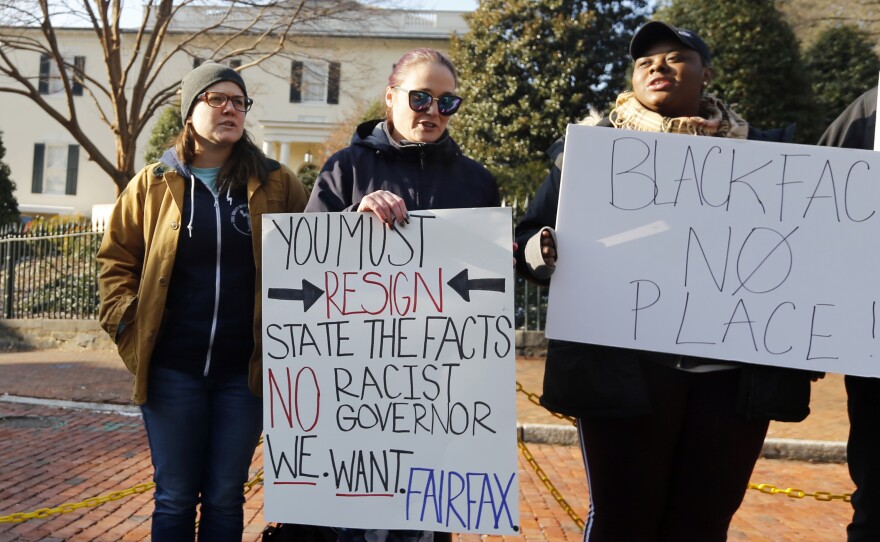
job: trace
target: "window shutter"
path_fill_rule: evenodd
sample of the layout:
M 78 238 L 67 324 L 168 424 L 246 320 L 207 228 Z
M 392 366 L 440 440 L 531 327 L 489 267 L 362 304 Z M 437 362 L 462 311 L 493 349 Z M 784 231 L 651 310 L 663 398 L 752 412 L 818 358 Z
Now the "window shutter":
M 72 91 L 74 96 L 83 96 L 83 87 L 86 56 L 75 56 L 74 59 L 73 86 Z
M 48 55 L 42 54 L 40 56 L 38 92 L 42 95 L 48 94 L 49 86 L 50 60 Z
M 338 104 L 339 102 L 341 71 L 341 66 L 339 62 L 332 62 L 329 64 L 327 104 Z
M 45 158 L 45 145 L 41 143 L 35 143 L 34 148 L 33 170 L 32 177 L 32 193 L 42 193 L 44 160 Z
M 289 101 L 292 103 L 298 103 L 302 101 L 302 91 L 303 69 L 304 67 L 303 62 L 293 60 L 291 69 L 290 88 L 290 94 Z
M 76 195 L 78 167 L 79 149 L 79 145 L 69 145 L 68 149 L 67 170 L 65 194 L 70 195 Z

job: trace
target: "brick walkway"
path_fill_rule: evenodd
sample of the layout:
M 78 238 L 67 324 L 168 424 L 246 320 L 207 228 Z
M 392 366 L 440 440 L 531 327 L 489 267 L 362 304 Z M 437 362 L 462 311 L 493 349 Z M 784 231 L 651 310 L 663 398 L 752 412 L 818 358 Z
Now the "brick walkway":
M 16 403 L 0 400 L 0 516 L 75 502 L 150 481 L 152 471 L 141 420 L 137 416 Z M 0 354 L 0 394 L 101 403 L 127 404 L 131 379 L 113 352 L 79 352 L 41 351 Z M 730 541 L 817 542 L 845 540 L 845 527 L 851 512 L 848 504 L 837 501 L 828 503 L 749 491 L 730 531 Z M 121 540 L 149 540 L 149 519 L 152 509 L 151 491 L 93 507 L 17 524 L 0 524 L 0 542 L 23 541 L 115 542 Z M 520 458 L 520 505 L 522 534 L 526 540 L 580 541 L 582 532 L 559 507 L 528 464 Z M 772 437 L 818 440 L 845 440 L 847 428 L 842 377 L 830 376 L 814 385 L 813 414 L 802 424 L 772 424 Z M 840 493 L 853 490 L 844 465 L 761 459 L 751 480 L 781 486 Z M 588 506 L 585 478 L 578 448 L 528 443 L 528 447 L 555 486 L 582 518 Z M 257 484 L 247 497 L 245 541 L 257 541 L 263 527 L 261 486 Z M 528 391 L 540 392 L 543 364 L 538 360 L 520 359 L 517 365 L 518 379 Z M 566 423 L 542 411 L 518 394 L 518 419 L 525 423 Z M 508 537 L 458 536 L 461 542 L 498 541 Z M 253 473 L 263 464 L 259 452 L 252 467 Z

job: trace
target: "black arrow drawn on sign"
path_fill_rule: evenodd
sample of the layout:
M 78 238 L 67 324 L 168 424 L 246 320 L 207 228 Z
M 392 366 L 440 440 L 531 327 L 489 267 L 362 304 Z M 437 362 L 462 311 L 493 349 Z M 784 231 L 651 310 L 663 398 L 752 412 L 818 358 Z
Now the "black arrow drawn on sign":
M 311 306 L 324 294 L 323 290 L 304 279 L 302 281 L 302 289 L 282 288 L 268 288 L 268 298 L 282 300 L 303 300 L 303 311 L 308 311 Z
M 470 302 L 470 291 L 475 290 L 505 292 L 505 278 L 469 279 L 467 267 L 446 283 L 466 301 Z

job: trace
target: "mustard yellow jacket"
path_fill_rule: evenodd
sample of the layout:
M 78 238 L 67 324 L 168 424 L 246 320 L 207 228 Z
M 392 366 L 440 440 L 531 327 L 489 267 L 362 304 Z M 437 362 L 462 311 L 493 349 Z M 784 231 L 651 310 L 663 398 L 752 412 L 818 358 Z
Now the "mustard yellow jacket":
M 135 375 L 132 399 L 136 405 L 146 402 L 150 360 L 162 321 L 170 278 L 174 265 L 181 220 L 186 179 L 165 164 L 155 163 L 145 167 L 132 179 L 119 197 L 110 218 L 98 253 L 100 302 L 99 317 L 101 326 L 117 344 L 119 354 L 126 366 Z M 248 206 L 252 224 L 253 251 L 256 269 L 254 321 L 253 325 L 254 349 L 249 364 L 249 387 L 256 395 L 260 395 L 262 384 L 261 277 L 261 216 L 266 213 L 301 212 L 307 203 L 308 193 L 292 171 L 270 160 L 268 180 L 262 184 L 256 177 L 248 179 L 247 188 Z M 117 336 L 120 322 L 125 322 L 125 331 Z

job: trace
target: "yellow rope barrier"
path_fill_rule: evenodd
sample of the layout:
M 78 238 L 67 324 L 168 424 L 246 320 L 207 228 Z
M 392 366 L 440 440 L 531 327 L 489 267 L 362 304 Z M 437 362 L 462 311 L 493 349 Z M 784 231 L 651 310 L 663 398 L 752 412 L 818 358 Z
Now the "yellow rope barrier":
M 18 523 L 34 519 L 44 519 L 57 514 L 63 514 L 72 512 L 81 508 L 90 507 L 94 507 L 109 502 L 119 500 L 126 497 L 137 494 L 141 494 L 155 487 L 155 483 L 151 482 L 136 485 L 128 489 L 113 492 L 97 497 L 93 497 L 77 503 L 66 503 L 54 508 L 42 508 L 32 512 L 20 513 L 15 513 L 4 516 L 0 516 L 0 524 L 7 523 Z
M 136 485 L 130 488 L 87 499 L 74 503 L 66 503 L 54 508 L 43 508 L 30 512 L 14 513 L 0 517 L 0 523 L 18 523 L 34 519 L 45 519 L 53 515 L 69 513 L 82 508 L 93 507 L 148 491 L 155 487 L 155 483 L 149 482 Z M 810 492 L 795 488 L 780 489 L 773 485 L 748 483 L 748 489 L 767 494 L 779 494 L 798 499 L 810 497 L 823 502 L 839 501 L 851 502 L 852 493 L 835 494 L 820 491 Z M 518 446 L 525 459 L 557 502 L 575 523 L 583 530 L 585 524 L 549 479 L 522 440 L 518 438 Z M 263 468 L 259 470 L 244 486 L 245 495 L 255 486 L 263 482 Z M 540 407 L 539 396 L 524 389 L 519 381 L 516 381 L 516 391 L 524 394 L 534 404 Z M 575 418 L 550 412 L 558 418 L 576 424 Z
M 759 491 L 766 494 L 781 494 L 793 498 L 799 499 L 810 497 L 823 502 L 838 500 L 845 502 L 851 502 L 851 493 L 835 494 L 827 492 L 810 492 L 795 488 L 780 489 L 773 485 L 749 483 L 747 489 Z M 541 407 L 538 395 L 524 389 L 521 383 L 516 381 L 516 391 L 524 394 L 531 403 Z M 576 522 L 583 529 L 583 522 L 570 511 L 570 507 L 559 496 L 557 500 L 563 508 Z M 540 471 L 539 477 L 555 497 L 560 493 Z M 576 420 L 571 417 L 548 411 L 558 418 L 576 425 Z M 536 471 L 540 468 L 535 461 L 529 460 L 530 454 L 526 458 Z M 520 449 L 524 451 L 524 445 L 520 442 Z
M 549 479 L 543 470 L 537 462 L 522 440 L 518 438 L 518 446 L 524 457 L 529 464 L 557 502 L 582 531 L 585 525 L 583 521 L 571 507 Z
M 533 393 L 528 391 L 524 389 L 519 381 L 516 381 L 516 391 L 523 393 L 527 397 L 530 402 L 539 407 L 544 408 L 540 403 L 538 394 Z M 549 411 L 546 411 L 561 420 L 569 421 L 572 425 L 576 425 L 576 420 L 572 417 L 561 414 L 547 410 Z
M 827 492 L 809 492 L 795 488 L 780 489 L 773 485 L 769 484 L 760 484 L 748 483 L 748 489 L 759 491 L 766 494 L 780 494 L 785 495 L 791 498 L 800 499 L 807 497 L 812 497 L 818 501 L 827 502 L 835 500 L 840 500 L 844 502 L 851 502 L 852 493 L 834 494 Z
M 93 507 L 130 496 L 147 492 L 155 487 L 155 482 L 149 482 L 136 485 L 128 489 L 116 491 L 103 495 L 86 499 L 75 503 L 66 503 L 54 508 L 42 508 L 31 512 L 15 513 L 0 517 L 0 524 L 7 523 L 18 523 L 34 519 L 45 519 L 53 515 L 69 513 L 82 508 Z M 245 495 L 252 490 L 255 485 L 263 482 L 263 470 L 262 467 L 244 486 Z

